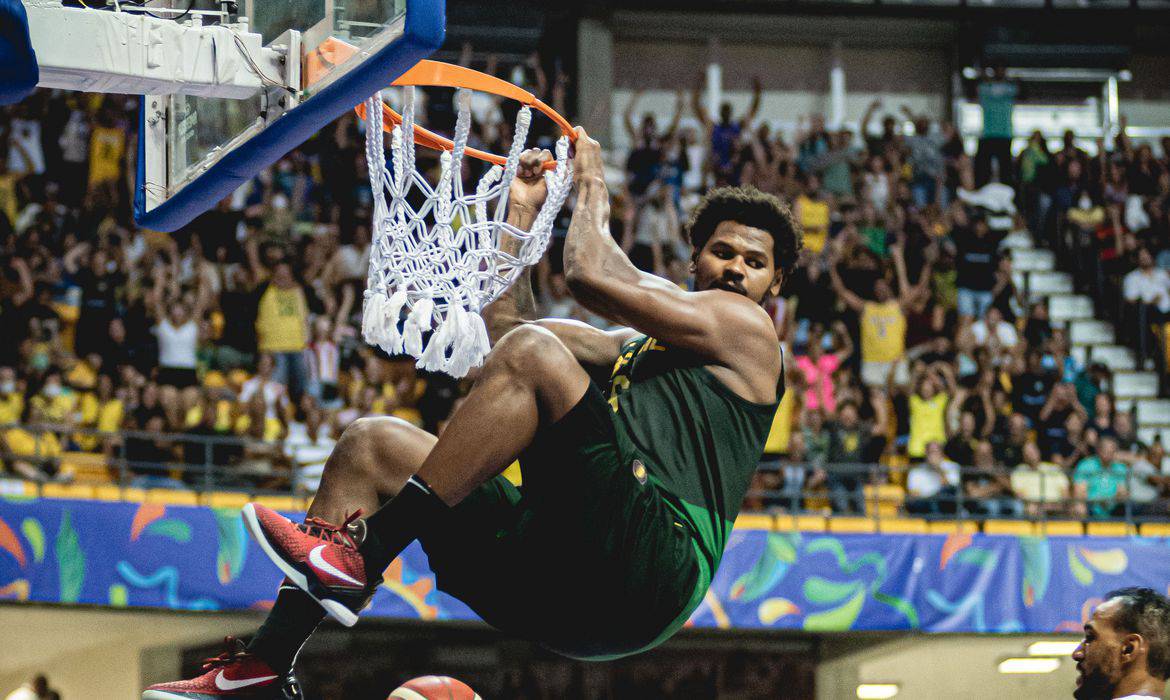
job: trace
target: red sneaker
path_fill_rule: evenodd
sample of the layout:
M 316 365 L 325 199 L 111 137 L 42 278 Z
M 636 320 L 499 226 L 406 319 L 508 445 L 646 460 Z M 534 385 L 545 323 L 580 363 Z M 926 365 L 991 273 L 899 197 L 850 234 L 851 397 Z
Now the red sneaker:
M 250 503 L 243 507 L 242 515 L 248 528 L 263 550 L 291 582 L 315 599 L 329 615 L 346 626 L 353 626 L 357 621 L 359 612 L 368 604 L 379 581 L 367 582 L 364 562 L 349 527 L 361 514 L 360 510 L 351 515 L 339 526 L 314 518 L 307 518 L 304 524 L 297 524 L 264 506 Z
M 244 650 L 243 642 L 233 637 L 226 637 L 226 650 L 220 656 L 207 659 L 203 666 L 205 673 L 193 679 L 153 685 L 143 692 L 141 700 L 220 700 L 224 698 L 233 698 L 237 700 L 297 700 L 303 698 L 298 685 L 291 671 L 283 676 L 274 671 L 263 661 Z

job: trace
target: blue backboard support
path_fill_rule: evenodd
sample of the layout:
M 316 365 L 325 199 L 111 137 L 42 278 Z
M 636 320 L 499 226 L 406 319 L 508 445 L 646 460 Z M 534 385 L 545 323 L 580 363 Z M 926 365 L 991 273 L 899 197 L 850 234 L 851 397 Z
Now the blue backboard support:
M 175 231 L 212 207 L 250 179 L 344 113 L 388 85 L 407 70 L 439 48 L 445 38 L 445 0 L 413 0 L 406 5 L 405 27 L 402 35 L 370 56 L 357 68 L 344 75 L 221 158 L 204 172 L 153 209 L 147 210 L 145 193 L 146 139 L 139 137 L 136 192 L 134 203 L 135 220 L 140 226 L 161 231 Z M 140 107 L 140 134 L 146 134 L 146 106 L 144 97 Z

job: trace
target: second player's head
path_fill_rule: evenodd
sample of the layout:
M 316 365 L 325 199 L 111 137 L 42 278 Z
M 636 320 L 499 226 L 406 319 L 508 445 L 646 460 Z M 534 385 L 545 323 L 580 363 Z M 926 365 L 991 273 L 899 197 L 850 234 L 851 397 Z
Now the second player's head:
M 1105 700 L 1123 695 L 1161 695 L 1166 681 L 1170 674 L 1170 599 L 1148 588 L 1126 588 L 1108 593 L 1084 627 L 1085 637 L 1072 655 L 1078 669 L 1077 686 L 1074 696 L 1080 700 Z
M 688 225 L 688 233 L 692 247 L 692 268 L 696 291 L 719 289 L 741 294 L 758 303 L 778 294 L 786 276 L 795 268 L 802 245 L 801 233 L 789 208 L 775 197 L 751 187 L 726 187 L 713 190 L 695 208 Z

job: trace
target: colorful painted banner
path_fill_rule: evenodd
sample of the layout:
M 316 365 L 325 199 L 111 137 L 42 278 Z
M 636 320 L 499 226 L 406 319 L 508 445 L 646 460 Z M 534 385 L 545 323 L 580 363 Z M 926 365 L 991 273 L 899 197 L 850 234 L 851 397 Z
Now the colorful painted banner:
M 1164 538 L 1030 537 L 963 535 L 840 535 L 739 530 L 733 534 L 708 596 L 690 621 L 695 626 L 800 629 L 811 631 L 919 629 L 932 632 L 1033 632 L 1078 631 L 1090 609 L 1108 589 L 1138 584 L 1166 592 L 1170 583 L 1170 540 Z M 171 608 L 188 610 L 263 609 L 271 605 L 281 576 L 246 533 L 237 509 L 59 500 L 0 500 L 0 600 Z M 427 619 L 474 619 L 474 614 L 459 601 L 436 590 L 422 549 L 415 543 L 390 567 L 368 615 Z

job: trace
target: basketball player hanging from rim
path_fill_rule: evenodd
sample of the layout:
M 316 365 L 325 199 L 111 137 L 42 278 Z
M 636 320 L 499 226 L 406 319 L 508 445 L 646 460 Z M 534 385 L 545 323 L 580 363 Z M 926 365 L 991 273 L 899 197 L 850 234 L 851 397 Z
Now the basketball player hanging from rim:
M 365 418 L 346 429 L 329 460 L 306 522 L 297 524 L 262 506 L 249 504 L 243 513 L 250 529 L 286 577 L 270 615 L 246 649 L 239 643 L 192 681 L 154 686 L 144 698 L 280 697 L 297 652 L 326 614 L 352 625 L 392 561 L 413 539 L 421 540 L 440 589 L 464 601 L 489 624 L 569 657 L 598 660 L 637 653 L 661 643 L 681 628 L 705 595 L 757 463 L 783 390 L 782 358 L 772 321 L 760 304 L 777 293 L 796 262 L 802 240 L 788 208 L 771 196 L 744 187 L 714 190 L 699 204 L 689 225 L 695 293 L 635 269 L 612 238 L 600 146 L 579 127 L 573 173 L 579 195 L 564 247 L 565 274 L 577 302 L 628 330 L 605 332 L 581 323 L 557 319 L 533 320 L 534 303 L 527 273 L 485 312 L 493 347 L 468 396 L 439 438 L 394 418 Z M 547 192 L 538 167 L 550 155 L 526 151 L 510 194 L 508 221 L 527 231 Z M 593 383 L 585 367 L 613 368 L 606 388 Z M 518 488 L 499 474 L 519 458 L 523 485 Z

